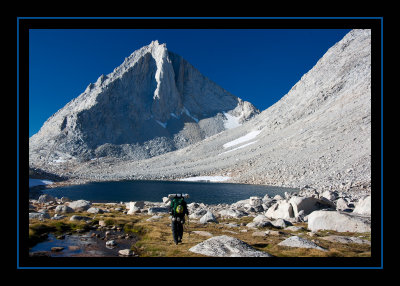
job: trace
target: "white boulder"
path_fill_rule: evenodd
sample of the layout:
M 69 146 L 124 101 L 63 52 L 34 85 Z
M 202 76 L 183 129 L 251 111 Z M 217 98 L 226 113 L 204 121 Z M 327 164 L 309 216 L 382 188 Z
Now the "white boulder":
M 110 240 L 106 242 L 106 247 L 110 247 L 109 248 L 116 246 L 117 244 L 115 240 Z
M 286 228 L 286 227 L 294 225 L 292 223 L 281 218 L 278 219 L 272 222 L 272 225 L 277 228 Z
M 281 200 L 270 207 L 265 214 L 266 218 L 277 219 L 281 218 L 284 219 L 289 219 L 294 217 L 294 215 L 293 208 L 291 204 L 285 200 Z
M 270 220 L 264 215 L 261 214 L 257 216 L 253 219 L 253 222 L 248 224 L 247 227 L 255 228 L 262 227 L 272 226 L 272 224 Z
M 73 201 L 68 203 L 68 206 L 74 210 L 75 212 L 80 211 L 85 211 L 89 209 L 91 205 L 91 202 L 86 200 L 76 200 L 78 201 Z
M 368 196 L 363 199 L 362 199 L 357 203 L 353 212 L 353 213 L 362 215 L 371 216 L 371 196 Z
M 29 214 L 29 219 L 37 219 L 39 220 L 50 219 L 50 217 L 48 213 L 36 212 L 32 212 L 30 213 Z
M 204 224 L 210 222 L 218 223 L 217 219 L 216 218 L 212 212 L 208 211 L 207 212 L 204 216 L 203 215 L 200 219 L 200 223 Z
M 205 209 L 201 209 L 197 210 L 189 215 L 189 218 L 192 219 L 199 219 L 204 216 L 207 212 L 207 210 Z
M 65 205 L 64 205 L 59 205 L 54 209 L 56 210 L 54 210 L 56 214 L 60 214 L 71 213 L 75 211 L 70 207 Z
M 339 198 L 336 202 L 336 209 L 340 211 L 343 210 L 347 209 L 349 208 L 348 204 L 346 200 L 342 198 Z
M 273 257 L 269 253 L 257 250 L 253 248 L 244 242 L 236 238 L 224 235 L 220 236 L 216 236 L 208 239 L 200 243 L 189 249 L 189 251 L 196 253 L 202 254 L 207 256 L 220 257 Z
M 322 193 L 321 197 L 328 199 L 329 201 L 333 201 L 337 199 L 338 197 L 338 196 L 337 192 L 335 192 L 327 190 Z
M 39 202 L 37 203 L 44 203 L 54 201 L 56 201 L 56 199 L 52 196 L 48 194 L 44 194 L 40 196 L 37 201 Z
M 120 256 L 125 256 L 123 257 L 132 256 L 134 255 L 134 252 L 132 250 L 128 249 L 121 249 L 123 250 L 119 250 L 118 252 Z
M 262 199 L 262 198 L 254 196 L 249 198 L 249 203 L 252 207 L 256 207 L 261 206 L 263 202 Z
M 144 208 L 145 204 L 144 201 L 132 201 L 134 202 L 129 202 L 126 204 L 126 208 L 129 209 L 133 209 L 131 208 L 136 207 L 140 209 Z
M 371 222 L 370 218 L 342 212 L 336 211 L 313 211 L 308 217 L 308 228 L 313 232 L 320 230 L 333 230 L 339 232 L 371 232 Z
M 133 208 L 130 208 L 128 212 L 126 213 L 130 215 L 134 214 L 139 213 L 141 212 L 140 208 L 139 208 L 135 206 L 131 207 Z
M 319 246 L 313 242 L 297 236 L 292 236 L 283 241 L 278 244 L 280 246 L 294 247 L 303 248 L 311 248 L 323 251 L 327 251 L 327 250 Z
M 247 215 L 248 214 L 244 212 L 239 210 L 233 209 L 224 209 L 219 212 L 219 215 L 222 217 L 226 217 L 239 218 Z
M 326 200 L 321 200 L 314 197 L 305 197 L 293 196 L 288 202 L 292 205 L 293 211 L 294 216 L 298 218 L 300 211 L 304 211 L 303 215 L 307 215 L 311 213 L 316 210 L 320 210 L 322 208 L 329 208 L 334 206 L 334 205 Z
M 87 211 L 88 213 L 97 214 L 101 214 L 105 212 L 102 210 L 102 209 L 94 207 L 90 207 Z

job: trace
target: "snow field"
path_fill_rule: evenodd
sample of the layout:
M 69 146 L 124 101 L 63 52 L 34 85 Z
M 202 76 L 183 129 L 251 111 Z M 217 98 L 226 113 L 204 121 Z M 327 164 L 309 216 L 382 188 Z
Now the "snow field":
M 238 139 L 231 141 L 223 145 L 224 148 L 228 148 L 245 142 L 249 141 L 257 137 L 261 132 L 260 130 L 255 130 L 257 131 L 252 131 L 247 134 L 243 136 L 238 138 Z

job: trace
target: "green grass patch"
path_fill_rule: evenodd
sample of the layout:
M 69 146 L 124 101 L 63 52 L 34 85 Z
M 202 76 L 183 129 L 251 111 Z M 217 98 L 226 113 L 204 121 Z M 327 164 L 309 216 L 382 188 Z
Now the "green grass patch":
M 40 242 L 44 241 L 47 237 L 48 233 L 55 230 L 55 228 L 46 224 L 40 223 L 36 223 L 38 224 L 33 224 L 29 226 L 29 233 L 28 244 L 30 248 Z
M 64 222 L 57 222 L 53 224 L 54 227 L 56 232 L 61 233 L 67 232 L 72 230 L 71 224 L 68 224 Z
M 138 226 L 133 223 L 133 222 L 129 222 L 125 224 L 124 223 L 123 229 L 125 233 L 139 235 L 143 235 L 145 232 L 145 228 L 142 226 Z

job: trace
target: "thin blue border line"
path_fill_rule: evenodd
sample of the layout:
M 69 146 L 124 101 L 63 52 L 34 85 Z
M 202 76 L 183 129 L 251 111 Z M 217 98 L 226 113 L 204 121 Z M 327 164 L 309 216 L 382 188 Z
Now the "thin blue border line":
M 321 19 L 355 19 L 353 20 L 362 19 L 383 19 L 383 17 L 18 17 L 18 19 L 90 19 L 146 19 L 240 19 L 296 19 L 316 19 L 314 20 Z
M 383 17 L 381 20 L 381 266 L 383 269 Z
M 20 269 L 383 269 L 383 17 L 221 17 L 223 18 L 217 17 L 17 17 L 17 268 Z M 381 266 L 379 267 L 23 267 L 19 266 L 19 20 L 21 19 L 380 19 L 381 25 Z
M 189 269 L 244 269 L 383 269 L 380 267 L 24 267 L 20 269 Z
M 17 267 L 19 267 L 19 235 L 20 237 L 19 228 L 19 19 L 17 19 Z

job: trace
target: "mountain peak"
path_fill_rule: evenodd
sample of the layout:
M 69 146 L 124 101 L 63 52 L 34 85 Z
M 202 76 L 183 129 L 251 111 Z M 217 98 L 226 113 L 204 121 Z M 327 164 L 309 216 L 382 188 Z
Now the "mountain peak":
M 143 47 L 146 51 L 146 49 L 153 54 L 155 54 L 162 53 L 167 51 L 166 43 L 161 44 L 157 41 L 159 40 L 154 40 L 147 46 Z
M 250 109 L 246 107 L 241 100 L 207 78 L 179 55 L 168 52 L 166 45 L 154 40 L 150 44 L 135 51 L 108 75 L 101 75 L 95 83 L 88 86 L 84 92 L 47 120 L 38 133 L 30 137 L 30 150 L 32 160 L 45 161 L 45 164 L 73 158 L 86 160 L 106 156 L 139 159 L 151 157 L 184 147 L 197 142 L 228 128 L 229 124 L 225 124 L 230 115 L 235 117 L 240 124 L 260 112 L 249 102 Z
M 156 47 L 161 46 L 165 48 L 166 48 L 166 43 L 164 43 L 160 44 L 158 40 L 154 40 L 147 46 L 152 47 Z

